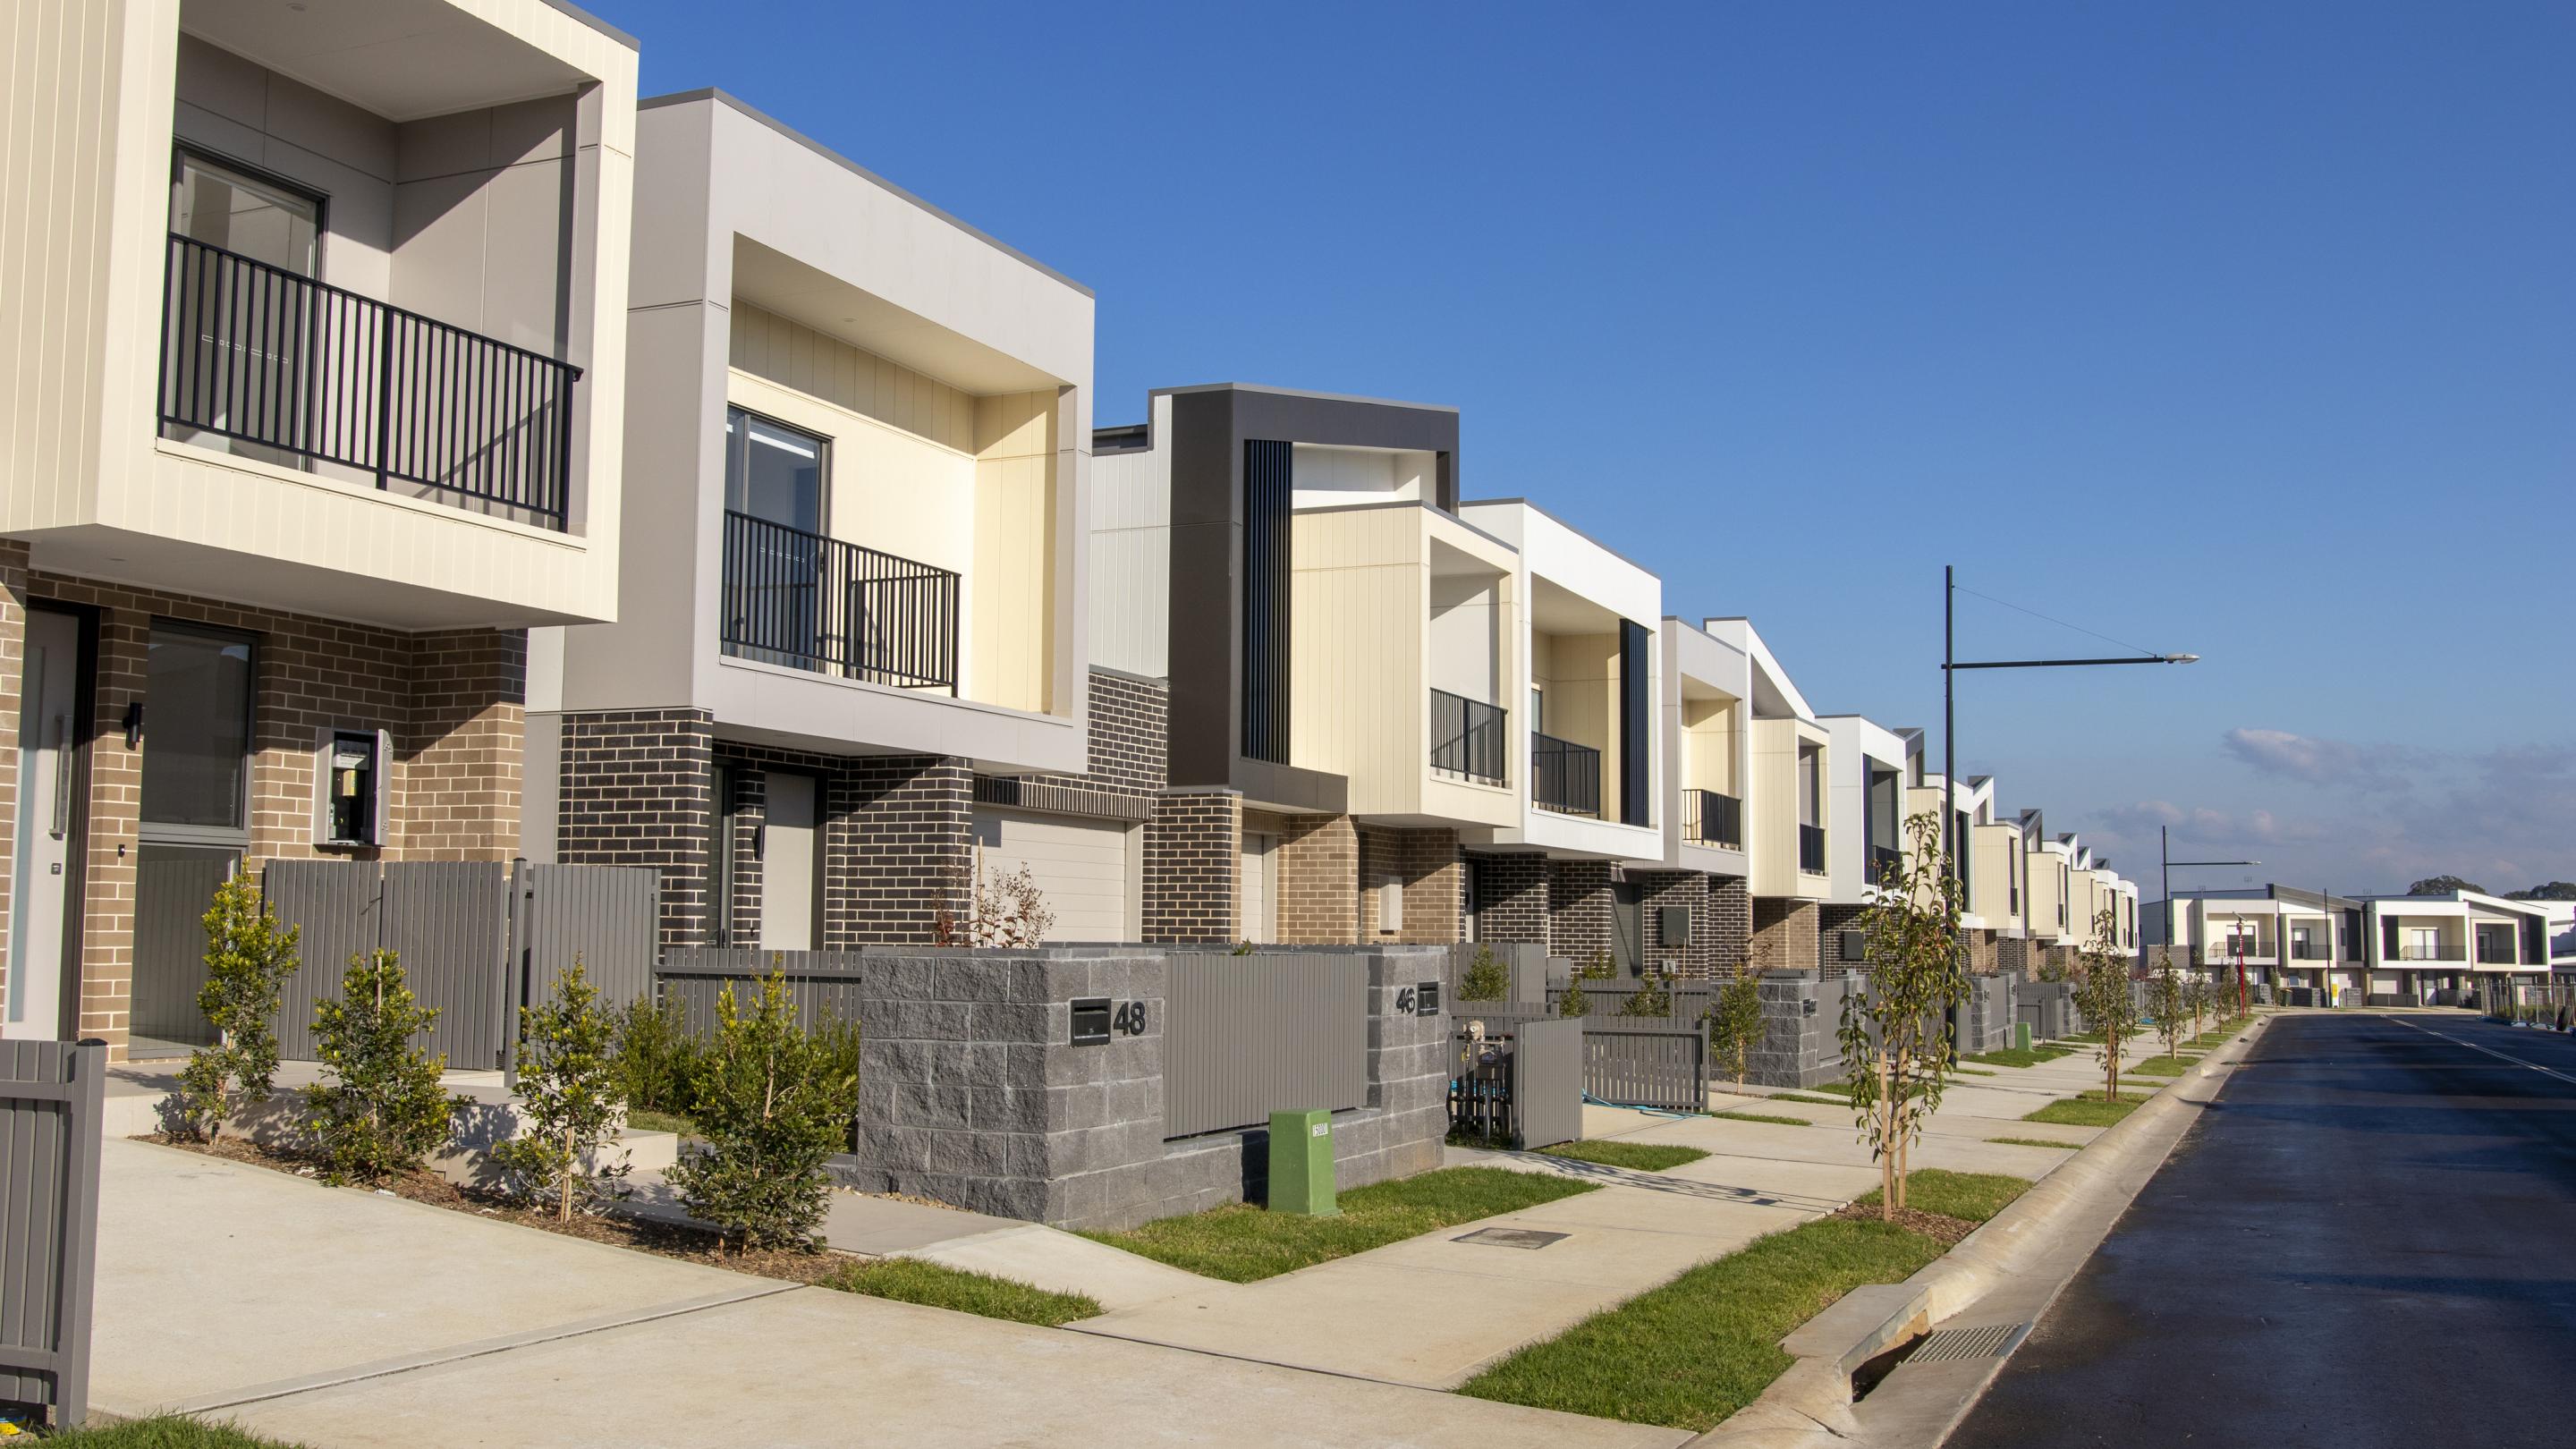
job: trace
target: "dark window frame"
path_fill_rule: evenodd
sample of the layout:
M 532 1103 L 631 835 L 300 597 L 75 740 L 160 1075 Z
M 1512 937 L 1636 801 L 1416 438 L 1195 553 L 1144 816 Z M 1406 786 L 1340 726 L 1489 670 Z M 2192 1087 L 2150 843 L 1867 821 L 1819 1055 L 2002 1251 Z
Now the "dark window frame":
M 729 400 L 724 405 L 728 425 L 736 414 L 816 443 L 818 479 L 814 535 L 831 537 L 836 438 Z M 742 474 L 747 480 L 750 439 L 748 426 L 738 430 L 727 426 L 721 482 L 724 510 L 759 517 L 735 506 L 731 490 L 737 462 L 742 464 Z M 782 527 L 796 527 L 800 525 L 778 523 Z
M 156 615 L 150 619 L 147 631 L 142 701 L 145 760 L 137 782 L 137 837 L 140 842 L 168 845 L 229 846 L 247 850 L 251 843 L 256 758 L 259 752 L 259 702 L 265 653 L 263 635 L 190 620 Z M 149 740 L 154 729 L 167 726 L 156 715 L 150 685 L 149 647 L 152 637 L 165 632 L 246 646 L 249 684 L 244 699 L 242 764 L 236 826 L 223 827 L 156 821 L 144 814 L 151 763 Z
M 194 141 L 174 140 L 169 175 L 169 186 L 176 191 L 189 161 L 235 173 L 257 185 L 271 188 L 310 203 L 314 209 L 314 247 L 312 280 L 324 280 L 327 240 L 330 235 L 330 195 L 307 184 L 267 168 Z M 164 231 L 176 231 L 176 215 L 165 212 Z

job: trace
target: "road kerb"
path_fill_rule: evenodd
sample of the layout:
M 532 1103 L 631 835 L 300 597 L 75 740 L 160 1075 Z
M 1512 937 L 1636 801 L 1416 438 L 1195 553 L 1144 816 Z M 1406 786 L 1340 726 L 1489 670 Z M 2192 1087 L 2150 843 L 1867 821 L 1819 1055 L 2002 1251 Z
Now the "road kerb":
M 1796 1360 L 1759 1398 L 1688 1445 L 1733 1449 L 1846 1449 L 1863 1430 L 1852 1401 L 1851 1374 L 1872 1358 L 1965 1311 L 2080 1227 L 2087 1215 L 2112 1202 L 2122 1209 L 2141 1189 L 2266 1024 L 2266 1017 L 2246 1027 L 2054 1171 L 1938 1260 L 1901 1284 L 1856 1290 L 1781 1342 Z

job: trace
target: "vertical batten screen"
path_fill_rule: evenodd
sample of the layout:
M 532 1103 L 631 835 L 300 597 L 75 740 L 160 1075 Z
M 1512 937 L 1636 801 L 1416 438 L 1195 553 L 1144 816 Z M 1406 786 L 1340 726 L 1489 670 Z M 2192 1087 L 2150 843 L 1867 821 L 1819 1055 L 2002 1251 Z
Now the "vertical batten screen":
M 0 1041 L 0 1249 L 0 1401 L 51 1404 L 57 1424 L 79 1425 L 86 1417 L 106 1048 L 64 1041 Z
M 1242 691 L 1242 749 L 1245 757 L 1283 764 L 1289 763 L 1289 709 L 1291 553 L 1294 449 L 1286 441 L 1246 440 L 1244 476 Z
M 1649 633 L 1641 624 L 1623 619 L 1620 626 L 1619 665 L 1619 818 L 1623 823 L 1643 825 L 1651 821 L 1651 756 L 1648 742 L 1652 715 L 1649 692 L 1651 674 Z

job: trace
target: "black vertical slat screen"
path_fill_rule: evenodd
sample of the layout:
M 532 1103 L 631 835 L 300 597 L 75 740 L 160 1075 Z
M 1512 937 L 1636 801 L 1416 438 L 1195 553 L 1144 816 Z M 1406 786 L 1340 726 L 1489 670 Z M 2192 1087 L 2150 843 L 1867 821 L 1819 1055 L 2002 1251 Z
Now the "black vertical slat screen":
M 1289 678 L 1293 449 L 1287 441 L 1246 440 L 1244 461 L 1245 497 L 1242 652 L 1243 753 L 1247 758 L 1289 764 Z
M 1623 823 L 1643 825 L 1651 821 L 1651 757 L 1649 744 L 1652 707 L 1649 697 L 1651 636 L 1643 625 L 1623 619 L 1620 627 L 1619 818 Z

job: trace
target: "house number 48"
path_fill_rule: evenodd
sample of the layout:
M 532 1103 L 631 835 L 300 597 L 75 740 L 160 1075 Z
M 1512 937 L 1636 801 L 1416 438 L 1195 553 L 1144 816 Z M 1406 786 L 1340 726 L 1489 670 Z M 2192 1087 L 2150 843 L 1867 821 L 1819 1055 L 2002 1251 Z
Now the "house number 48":
M 1145 1034 L 1147 1022 L 1147 1010 L 1145 1004 L 1139 1001 L 1129 1001 L 1118 1006 L 1113 1017 L 1112 1026 L 1118 1033 L 1132 1036 Z

